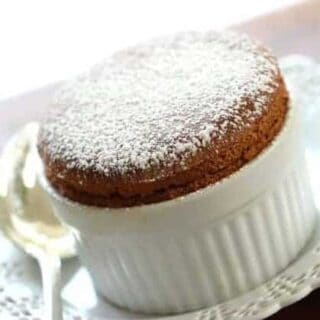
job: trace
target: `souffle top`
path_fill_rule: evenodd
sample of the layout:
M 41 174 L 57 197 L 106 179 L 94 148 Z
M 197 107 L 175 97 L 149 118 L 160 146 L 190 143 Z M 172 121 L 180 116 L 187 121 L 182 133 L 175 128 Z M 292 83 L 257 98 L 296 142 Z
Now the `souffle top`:
M 274 56 L 259 43 L 251 40 L 246 36 L 230 32 L 187 32 L 152 40 L 118 52 L 62 86 L 54 97 L 48 113 L 41 124 L 38 146 L 48 180 L 60 194 L 72 200 L 85 204 L 108 207 L 128 207 L 172 199 L 208 186 L 233 173 L 262 151 L 278 133 L 285 119 L 288 102 L 287 91 Z

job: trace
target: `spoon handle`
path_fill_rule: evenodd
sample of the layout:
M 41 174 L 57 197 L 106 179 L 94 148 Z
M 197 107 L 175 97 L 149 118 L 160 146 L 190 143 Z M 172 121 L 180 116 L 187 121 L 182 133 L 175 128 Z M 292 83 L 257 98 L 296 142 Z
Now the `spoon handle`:
M 62 320 L 63 318 L 62 312 L 61 289 L 61 262 L 60 257 L 46 254 L 42 254 L 38 259 L 41 270 L 42 278 L 43 291 L 44 305 L 44 319 L 49 320 Z

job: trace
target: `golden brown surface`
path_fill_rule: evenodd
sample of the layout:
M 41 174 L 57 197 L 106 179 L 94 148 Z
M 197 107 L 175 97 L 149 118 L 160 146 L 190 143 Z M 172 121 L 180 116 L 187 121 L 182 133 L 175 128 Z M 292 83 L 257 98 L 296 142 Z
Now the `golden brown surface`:
M 223 140 L 213 139 L 214 150 L 219 150 L 218 155 L 209 147 L 198 153 L 192 160 L 187 170 L 169 175 L 161 180 L 151 181 L 140 179 L 117 180 L 109 179 L 94 172 L 83 172 L 73 169 L 66 171 L 63 163 L 55 162 L 50 162 L 43 149 L 39 148 L 41 155 L 44 160 L 46 176 L 51 183 L 61 195 L 78 202 L 91 205 L 113 207 L 126 207 L 169 200 L 187 194 L 212 184 L 236 171 L 262 151 L 272 140 L 277 134 L 283 125 L 288 107 L 288 95 L 283 81 L 279 76 L 279 87 L 268 102 L 267 111 L 249 127 L 241 130 L 235 134 L 227 135 Z M 60 172 L 64 172 L 63 179 L 60 178 Z M 247 107 L 250 108 L 250 100 Z M 81 185 L 77 182 L 81 180 Z
M 53 100 L 50 112 L 40 127 L 38 147 L 44 165 L 47 178 L 61 195 L 84 204 L 111 207 L 127 207 L 169 200 L 198 190 L 216 182 L 236 171 L 262 151 L 279 132 L 284 122 L 288 105 L 288 95 L 276 60 L 271 53 L 260 44 L 243 35 L 227 32 L 219 33 L 210 31 L 202 33 L 196 32 L 182 33 L 154 40 L 121 51 L 64 86 Z

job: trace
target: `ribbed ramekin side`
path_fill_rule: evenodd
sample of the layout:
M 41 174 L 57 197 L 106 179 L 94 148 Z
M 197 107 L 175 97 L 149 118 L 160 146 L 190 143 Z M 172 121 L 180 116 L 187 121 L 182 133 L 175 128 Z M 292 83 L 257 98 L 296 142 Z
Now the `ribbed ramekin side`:
M 237 296 L 259 285 L 276 274 L 291 262 L 306 243 L 311 233 L 314 217 L 313 201 L 310 196 L 309 183 L 304 170 L 301 170 L 301 163 L 297 163 L 282 179 L 247 205 L 223 218 L 193 228 L 172 230 L 154 234 L 120 235 L 121 241 L 116 237 L 81 233 L 79 247 L 81 258 L 88 267 L 99 291 L 112 302 L 135 311 L 164 314 L 182 312 L 215 304 Z

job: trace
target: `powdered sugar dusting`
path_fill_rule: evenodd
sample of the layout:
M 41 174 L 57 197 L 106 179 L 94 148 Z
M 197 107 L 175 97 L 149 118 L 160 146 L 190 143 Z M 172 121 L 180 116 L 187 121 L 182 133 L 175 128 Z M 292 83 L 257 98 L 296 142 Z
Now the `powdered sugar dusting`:
M 159 39 L 122 51 L 65 85 L 56 96 L 50 114 L 41 129 L 39 139 L 52 160 L 61 159 L 70 168 L 91 169 L 104 174 L 124 174 L 138 170 L 147 170 L 154 167 L 178 165 L 182 165 L 200 149 L 206 147 L 212 140 L 223 138 L 227 132 L 240 130 L 263 114 L 266 101 L 274 91 L 277 85 L 275 80 L 278 73 L 277 65 L 270 53 L 251 41 L 247 37 L 231 33 L 220 34 L 213 32 L 202 33 L 190 32 Z M 252 102 L 248 109 L 248 101 Z

